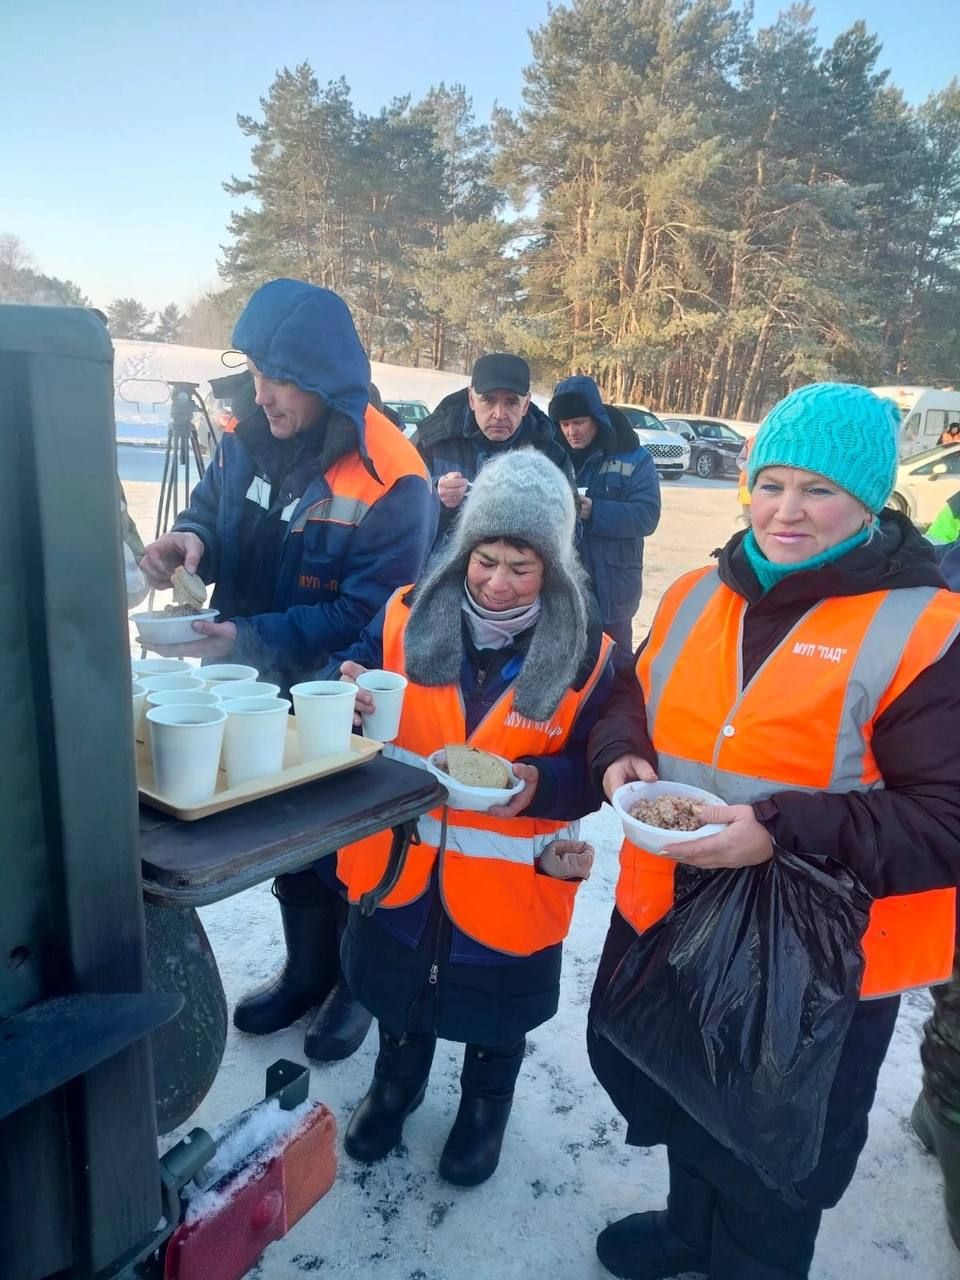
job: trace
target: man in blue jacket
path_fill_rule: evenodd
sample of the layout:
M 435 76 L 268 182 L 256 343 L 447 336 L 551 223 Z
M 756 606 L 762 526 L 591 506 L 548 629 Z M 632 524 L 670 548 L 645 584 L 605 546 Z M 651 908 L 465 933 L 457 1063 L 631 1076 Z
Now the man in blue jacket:
M 440 501 L 438 547 L 446 539 L 458 517 L 461 504 L 483 465 L 502 453 L 521 448 L 534 448 L 549 457 L 567 476 L 573 488 L 573 475 L 563 444 L 548 417 L 532 401 L 530 391 L 530 368 L 523 358 L 509 353 L 492 353 L 479 357 L 473 367 L 470 386 L 445 397 L 431 414 L 419 424 L 413 441 L 429 470 Z
M 215 457 L 171 531 L 147 547 L 141 566 L 153 587 L 169 587 L 171 572 L 180 564 L 216 585 L 210 605 L 220 611 L 220 621 L 195 624 L 197 642 L 169 649 L 175 655 L 248 662 L 285 687 L 311 675 L 334 652 L 353 641 L 396 588 L 416 578 L 434 537 L 437 509 L 427 472 L 415 449 L 368 403 L 369 365 L 345 302 L 335 293 L 303 282 L 279 279 L 258 288 L 240 316 L 231 340 L 247 357 L 256 390 L 256 411 L 223 437 Z
M 221 440 L 214 459 L 171 530 L 146 549 L 141 566 L 153 587 L 170 587 L 170 575 L 180 564 L 216 585 L 211 603 L 221 613 L 218 622 L 196 623 L 197 642 L 165 650 L 171 654 L 248 662 L 284 688 L 315 673 L 334 652 L 352 644 L 396 588 L 416 580 L 434 539 L 438 507 L 426 468 L 414 448 L 386 418 L 368 405 L 370 368 L 347 306 L 336 293 L 299 281 L 279 278 L 255 291 L 232 333 L 234 346 L 246 355 L 256 394 L 256 410 Z M 241 1030 L 262 1035 L 285 1027 L 318 1004 L 321 1009 L 306 1033 L 305 1050 L 322 1061 L 346 1057 L 363 1042 L 371 1017 L 353 1000 L 339 970 L 338 937 L 347 913 L 339 897 L 332 856 L 318 868 L 281 876 L 275 882 L 287 947 L 287 960 L 276 980 L 239 1002 L 233 1020 Z
M 549 406 L 549 417 L 557 424 L 575 472 L 580 498 L 580 519 L 582 523 L 581 555 L 599 605 L 604 628 L 625 655 L 633 652 L 632 624 L 642 593 L 643 540 L 657 529 L 661 507 L 659 481 L 652 458 L 622 413 L 603 403 L 596 382 L 587 376 L 574 376 L 558 382 Z

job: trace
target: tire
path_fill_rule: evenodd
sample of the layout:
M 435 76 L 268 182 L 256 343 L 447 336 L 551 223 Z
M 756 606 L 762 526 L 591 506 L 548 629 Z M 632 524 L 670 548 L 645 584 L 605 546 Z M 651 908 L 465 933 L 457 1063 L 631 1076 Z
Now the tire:
M 695 472 L 697 476 L 704 479 L 708 479 L 714 476 L 716 469 L 714 456 L 711 453 L 703 451 L 698 453 L 694 467 Z
M 890 506 L 900 513 L 909 517 L 909 506 L 905 499 L 898 492 L 894 492 L 890 499 Z
M 658 474 L 661 481 L 667 480 L 674 481 L 681 479 L 684 473 L 682 471 L 670 472 L 660 471 Z

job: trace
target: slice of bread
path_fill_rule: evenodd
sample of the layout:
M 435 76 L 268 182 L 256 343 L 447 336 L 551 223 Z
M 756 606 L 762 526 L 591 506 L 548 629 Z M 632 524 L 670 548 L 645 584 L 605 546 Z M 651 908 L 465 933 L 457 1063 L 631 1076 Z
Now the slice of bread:
M 495 789 L 508 789 L 513 781 L 511 773 L 499 759 L 489 753 L 463 745 L 446 745 L 444 749 L 447 765 L 446 772 L 462 785 Z
M 198 575 L 186 571 L 182 566 L 178 566 L 171 575 L 175 603 L 185 605 L 192 605 L 202 609 L 206 601 L 206 586 Z

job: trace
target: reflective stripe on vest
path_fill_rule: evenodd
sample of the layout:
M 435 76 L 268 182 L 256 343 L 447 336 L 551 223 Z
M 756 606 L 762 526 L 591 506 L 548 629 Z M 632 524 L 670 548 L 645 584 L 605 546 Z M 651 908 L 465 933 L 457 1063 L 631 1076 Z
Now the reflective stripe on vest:
M 729 803 L 750 803 L 783 791 L 844 793 L 870 790 L 884 786 L 871 746 L 876 719 L 919 673 L 938 660 L 960 632 L 960 601 L 940 589 L 912 588 L 823 601 L 806 612 L 743 688 L 742 671 L 742 628 L 746 602 L 721 584 L 715 569 L 689 574 L 666 592 L 646 646 L 637 661 L 637 675 L 647 703 L 648 723 L 663 779 L 692 784 L 719 794 Z M 951 889 L 875 900 L 864 945 L 868 963 L 861 994 L 881 995 L 949 977 L 955 928 L 955 891 Z M 672 905 L 673 865 L 625 841 L 617 900 L 622 913 L 639 929 L 647 928 Z M 803 715 L 796 713 L 797 700 L 803 698 Z
M 440 857 L 440 889 L 447 914 L 462 931 L 488 947 L 511 955 L 526 956 L 563 940 L 569 928 L 578 883 L 553 879 L 537 871 L 536 861 L 548 845 L 558 839 L 577 839 L 579 824 L 520 816 L 508 819 L 450 808 L 447 812 L 446 842 Z M 548 755 L 560 752 L 608 660 L 613 645 L 604 637 L 600 655 L 588 681 L 580 691 L 569 690 L 548 722 L 534 722 L 514 712 L 512 685 L 466 740 L 464 707 L 458 685 L 428 688 L 411 683 L 407 686 L 398 738 L 389 751 L 392 758 L 423 767 L 424 757 L 446 744 L 465 742 L 512 760 L 529 755 Z M 380 909 L 401 908 L 426 892 L 438 854 L 443 810 L 436 810 L 419 820 L 420 845 L 410 846 L 404 870 Z M 391 846 L 388 832 L 342 848 L 338 855 L 338 873 L 354 902 L 381 878 Z M 389 600 L 384 620 L 383 663 L 386 669 L 404 671 L 403 638 L 409 614 L 404 587 Z
M 372 475 L 357 451 L 353 451 L 338 460 L 324 475 L 332 496 L 314 503 L 299 513 L 289 526 L 289 534 L 301 534 L 309 522 L 327 522 L 350 526 L 358 526 L 376 502 L 399 480 L 408 476 L 419 476 L 426 484 L 430 483 L 425 465 L 414 447 L 380 412 L 369 405 L 365 415 L 365 435 L 367 452 L 377 476 Z

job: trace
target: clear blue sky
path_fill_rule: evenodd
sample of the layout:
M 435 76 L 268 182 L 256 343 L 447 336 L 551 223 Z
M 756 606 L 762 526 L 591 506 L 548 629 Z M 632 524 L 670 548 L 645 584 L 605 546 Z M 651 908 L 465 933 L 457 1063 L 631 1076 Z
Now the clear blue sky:
M 530 50 L 527 31 L 546 19 L 547 0 L 236 0 L 216 5 L 207 0 L 158 0 L 150 5 L 125 0 L 7 0 L 0 29 L 4 58 L 0 88 L 3 128 L 0 144 L 0 229 L 21 236 L 42 271 L 75 280 L 100 307 L 119 295 L 136 296 L 153 308 L 172 300 L 182 306 L 217 280 L 215 264 L 233 202 L 221 189 L 223 179 L 248 172 L 249 145 L 235 125 L 236 113 L 255 114 L 278 68 L 308 59 L 321 82 L 345 75 L 358 109 L 373 112 L 396 94 L 421 95 L 438 80 L 464 82 L 482 119 L 495 101 L 516 107 Z M 910 101 L 919 102 L 955 75 L 960 0 L 824 0 L 815 7 L 823 44 L 861 16 L 884 43 L 884 62 Z M 783 6 L 776 0 L 755 0 L 756 19 L 765 26 Z

